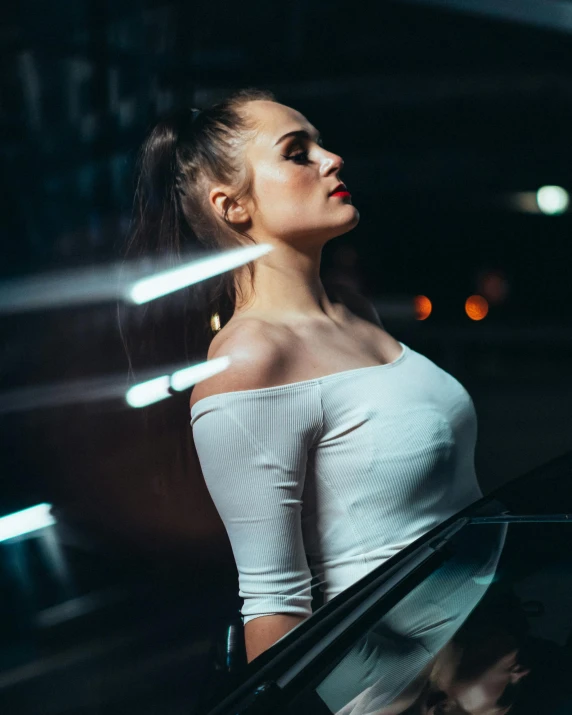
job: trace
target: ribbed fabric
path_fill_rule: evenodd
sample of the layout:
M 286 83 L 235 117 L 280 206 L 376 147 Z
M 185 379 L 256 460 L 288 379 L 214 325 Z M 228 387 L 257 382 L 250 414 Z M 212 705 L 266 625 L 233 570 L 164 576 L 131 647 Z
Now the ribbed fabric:
M 307 616 L 311 614 L 311 578 L 319 579 L 326 602 L 433 527 L 482 496 L 476 479 L 474 463 L 477 423 L 473 402 L 461 384 L 429 359 L 400 342 L 403 352 L 393 363 L 350 370 L 286 385 L 211 395 L 195 403 L 191 411 L 191 426 L 204 478 L 227 531 L 239 574 L 239 594 L 244 600 L 242 611 L 244 623 L 258 616 L 280 613 Z

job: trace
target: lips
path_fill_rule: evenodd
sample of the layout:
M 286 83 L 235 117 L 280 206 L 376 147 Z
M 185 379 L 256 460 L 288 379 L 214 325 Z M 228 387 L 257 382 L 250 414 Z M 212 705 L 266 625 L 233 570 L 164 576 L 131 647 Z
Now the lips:
M 336 194 L 340 193 L 344 193 L 349 194 L 349 192 L 346 187 L 345 184 L 341 183 L 340 182 L 330 194 L 330 196 Z

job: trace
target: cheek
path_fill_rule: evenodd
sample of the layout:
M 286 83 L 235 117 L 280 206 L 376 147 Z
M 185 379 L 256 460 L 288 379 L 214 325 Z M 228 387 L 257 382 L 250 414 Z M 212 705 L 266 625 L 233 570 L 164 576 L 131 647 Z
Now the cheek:
M 278 200 L 287 203 L 290 198 L 299 201 L 301 197 L 308 196 L 308 191 L 313 182 L 311 173 L 301 167 L 289 166 L 289 162 L 284 162 L 284 165 L 267 165 L 259 166 L 255 178 L 255 188 L 256 194 L 262 202 Z
M 255 188 L 257 196 L 263 201 L 268 200 L 272 200 L 280 194 L 283 194 L 288 184 L 286 172 L 281 167 L 274 165 L 262 165 L 257 168 L 255 179 Z

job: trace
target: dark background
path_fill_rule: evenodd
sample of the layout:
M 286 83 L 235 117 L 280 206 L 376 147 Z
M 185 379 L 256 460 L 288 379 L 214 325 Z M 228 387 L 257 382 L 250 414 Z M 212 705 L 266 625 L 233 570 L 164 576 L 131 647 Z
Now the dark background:
M 160 114 L 181 105 L 205 107 L 238 87 L 270 88 L 281 102 L 298 108 L 321 132 L 326 146 L 346 160 L 342 175 L 362 216 L 358 228 L 325 247 L 323 275 L 348 275 L 377 306 L 387 331 L 455 375 L 472 395 L 478 414 L 477 474 L 485 493 L 572 447 L 572 332 L 570 320 L 570 213 L 554 216 L 517 211 L 509 197 L 550 184 L 572 188 L 572 43 L 571 2 L 545 2 L 529 13 L 530 3 L 495 3 L 495 12 L 457 12 L 456 3 L 297 1 L 280 4 L 253 1 L 242 4 L 84 0 L 44 3 L 23 0 L 4 9 L 1 29 L 0 117 L 3 171 L 0 195 L 1 279 L 5 283 L 57 270 L 101 268 L 120 260 L 131 214 L 134 164 L 141 141 Z M 122 396 L 80 399 L 91 381 L 106 377 L 128 386 L 128 364 L 118 325 L 144 336 L 149 323 L 146 307 L 128 308 L 111 300 L 24 312 L 3 308 L 0 401 L 1 435 L 0 516 L 43 501 L 54 505 L 58 517 L 57 536 L 0 544 L 0 574 L 4 619 L 0 663 L 0 694 L 10 699 L 12 712 L 41 713 L 185 712 L 202 682 L 214 633 L 236 609 L 236 576 L 226 536 L 200 478 L 190 435 L 187 392 L 144 410 L 129 409 Z M 155 348 L 136 352 L 136 371 L 199 361 L 204 355 L 184 352 L 181 297 L 173 296 L 153 308 L 159 323 Z M 502 276 L 504 295 L 481 321 L 469 320 L 463 307 L 467 296 L 483 292 L 482 276 L 494 270 Z M 415 320 L 413 297 L 428 295 L 434 308 L 427 320 Z M 205 309 L 198 292 L 196 311 L 185 317 L 193 332 Z

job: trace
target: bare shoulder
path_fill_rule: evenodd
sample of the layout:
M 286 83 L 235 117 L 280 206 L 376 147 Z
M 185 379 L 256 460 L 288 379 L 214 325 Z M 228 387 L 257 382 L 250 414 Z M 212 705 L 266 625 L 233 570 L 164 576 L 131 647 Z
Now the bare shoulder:
M 240 390 L 255 389 L 272 386 L 278 383 L 288 361 L 288 353 L 287 340 L 284 331 L 261 319 L 244 317 L 228 324 L 213 338 L 208 353 L 207 360 L 225 356 L 230 359 L 230 365 L 226 370 L 202 381 L 193 388 L 190 403 L 191 407 L 201 399 L 211 395 Z

